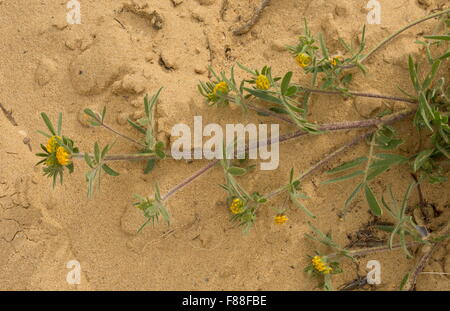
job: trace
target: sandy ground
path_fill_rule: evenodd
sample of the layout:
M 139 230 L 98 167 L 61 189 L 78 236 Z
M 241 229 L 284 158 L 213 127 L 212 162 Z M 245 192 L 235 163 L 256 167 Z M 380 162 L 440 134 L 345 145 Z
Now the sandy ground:
M 165 87 L 157 107 L 158 137 L 167 141 L 172 125 L 179 123 L 192 124 L 194 115 L 200 115 L 209 123 L 256 123 L 270 121 L 250 113 L 244 116 L 240 110 L 209 108 L 195 89 L 198 80 L 207 80 L 206 68 L 209 63 L 219 70 L 229 68 L 238 61 L 254 69 L 270 64 L 278 75 L 293 69 L 297 80 L 306 81 L 304 75 L 282 46 L 294 43 L 303 28 L 303 17 L 308 20 L 313 33 L 323 31 L 332 49 L 338 50 L 338 36 L 348 40 L 355 37 L 366 20 L 366 1 L 310 0 L 276 0 L 267 8 L 259 22 L 248 34 L 237 37 L 230 32 L 249 18 L 259 0 L 230 0 L 221 18 L 222 0 L 103 1 L 81 0 L 82 25 L 68 25 L 66 21 L 66 1 L 34 0 L 0 0 L 0 104 L 12 111 L 17 127 L 0 114 L 0 289 L 61 290 L 309 290 L 317 288 L 317 281 L 306 276 L 303 271 L 315 249 L 326 251 L 323 247 L 305 239 L 308 218 L 300 211 L 289 210 L 290 221 L 284 226 L 273 225 L 273 211 L 263 209 L 253 230 L 247 236 L 230 223 L 224 193 L 218 185 L 224 181 L 221 169 L 214 169 L 175 195 L 167 204 L 173 218 L 172 225 L 147 226 L 139 235 L 136 231 L 145 220 L 140 211 L 131 205 L 133 193 L 150 194 L 157 179 L 163 193 L 203 166 L 206 162 L 163 161 L 149 176 L 142 173 L 143 163 L 116 163 L 112 166 L 122 174 L 116 178 L 103 178 L 101 189 L 92 200 L 87 200 L 84 179 L 85 164 L 80 162 L 74 174 L 53 190 L 50 181 L 43 177 L 34 154 L 45 140 L 35 130 L 45 128 L 38 113 L 45 111 L 54 119 L 60 111 L 64 117 L 64 134 L 74 139 L 82 150 L 91 150 L 94 141 L 113 142 L 116 138 L 104 130 L 85 127 L 80 120 L 80 113 L 85 107 L 108 108 L 107 122 L 133 137 L 137 134 L 125 123 L 126 117 L 137 118 L 143 115 L 142 96 Z M 313 224 L 334 236 L 341 245 L 350 244 L 350 237 L 373 219 L 362 198 L 355 201 L 348 216 L 340 221 L 337 215 L 346 197 L 356 185 L 352 182 L 329 186 L 319 185 L 326 177 L 320 172 L 304 181 L 304 190 L 311 198 L 306 204 L 319 217 Z M 397 87 L 410 90 L 406 62 L 407 54 L 419 55 L 419 47 L 414 42 L 419 33 L 432 30 L 433 22 L 428 22 L 405 33 L 369 60 L 367 77 L 358 73 L 351 86 L 352 90 L 401 95 Z M 247 189 L 264 193 L 285 184 L 291 166 L 298 171 L 306 169 L 326 154 L 359 133 L 351 131 L 304 138 L 281 146 L 281 164 L 277 170 L 253 173 L 242 181 Z M 361 99 L 344 100 L 340 97 L 312 96 L 310 119 L 321 123 L 359 119 L 372 116 L 387 106 L 399 111 L 403 104 L 386 101 Z M 446 1 L 380 0 L 383 12 L 381 25 L 369 25 L 367 31 L 369 47 L 411 21 L 426 15 Z M 344 273 L 334 277 L 335 288 L 364 274 L 367 261 L 375 258 L 382 263 L 382 283 L 378 290 L 395 290 L 414 261 L 406 259 L 400 250 L 363 257 L 359 268 L 347 260 L 344 264 Z M 438 186 L 424 185 L 424 195 L 441 213 L 437 223 L 447 219 L 450 200 L 449 183 Z M 378 195 L 391 183 L 395 193 L 402 194 L 412 179 L 406 169 L 396 169 L 385 174 L 374 185 Z M 450 280 L 447 276 L 424 274 L 419 277 L 417 290 L 450 290 Z M 450 273 L 450 245 L 439 249 L 424 271 Z M 66 263 L 73 258 L 81 262 L 82 278 L 80 285 L 68 285 Z M 406 154 L 415 148 L 410 121 L 396 125 L 407 141 L 400 149 Z M 361 144 L 329 164 L 326 168 L 367 153 L 367 145 Z M 135 152 L 135 148 L 119 138 L 112 152 Z M 151 19 L 148 14 L 155 11 L 161 19 Z M 31 150 L 22 141 L 29 136 Z M 410 204 L 419 202 L 415 193 Z M 283 133 L 291 129 L 285 125 L 281 125 Z M 273 204 L 284 203 L 281 198 Z

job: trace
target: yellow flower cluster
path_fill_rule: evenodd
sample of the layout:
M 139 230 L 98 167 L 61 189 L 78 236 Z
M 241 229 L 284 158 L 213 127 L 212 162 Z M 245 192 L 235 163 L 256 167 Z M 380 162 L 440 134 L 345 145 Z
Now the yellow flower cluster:
M 57 139 L 61 139 L 61 137 L 59 136 L 53 136 L 49 138 L 49 139 L 46 146 L 47 151 L 52 154 L 55 153 L 56 158 L 56 162 L 54 156 L 49 156 L 46 161 L 47 166 L 53 166 L 57 164 L 58 163 L 63 166 L 66 166 L 70 164 L 70 154 L 64 147 L 60 146 L 59 145 Z
M 66 151 L 66 149 L 65 148 L 60 146 L 61 147 L 58 147 L 56 152 L 56 156 L 58 163 L 64 166 L 67 166 L 69 163 L 70 165 L 70 153 Z
M 315 270 L 324 274 L 328 274 L 332 272 L 332 268 L 324 262 L 322 258 L 319 256 L 314 256 L 312 259 L 312 263 Z
M 227 83 L 223 81 L 216 84 L 212 92 L 207 94 L 208 99 L 211 101 L 215 101 L 218 97 L 218 95 L 222 94 L 226 94 L 229 92 L 229 88 Z M 221 94 L 218 94 L 219 93 Z
M 256 87 L 259 89 L 264 90 L 268 90 L 270 87 L 270 82 L 266 75 L 259 75 L 256 80 Z
M 274 220 L 276 225 L 277 224 L 280 225 L 286 223 L 288 221 L 288 217 L 287 216 L 283 214 L 278 214 L 280 215 L 275 216 Z
M 234 198 L 230 207 L 231 212 L 234 214 L 239 214 L 243 212 L 244 203 L 243 202 L 240 198 Z
M 330 59 L 330 64 L 335 67 L 336 65 L 337 67 L 338 62 L 341 61 L 342 61 L 342 57 L 340 56 L 336 56 Z
M 47 151 L 50 153 L 51 153 L 55 152 L 58 146 L 58 144 L 57 139 L 61 139 L 61 137 L 59 136 L 52 136 L 48 141 L 46 147 Z
M 311 57 L 308 55 L 304 53 L 299 53 L 295 58 L 299 66 L 303 68 L 307 67 L 311 62 Z
M 226 82 L 222 81 L 222 82 L 217 83 L 214 88 L 213 92 L 214 96 L 215 94 L 216 96 L 219 91 L 221 94 L 225 94 L 228 93 L 229 90 L 228 85 Z

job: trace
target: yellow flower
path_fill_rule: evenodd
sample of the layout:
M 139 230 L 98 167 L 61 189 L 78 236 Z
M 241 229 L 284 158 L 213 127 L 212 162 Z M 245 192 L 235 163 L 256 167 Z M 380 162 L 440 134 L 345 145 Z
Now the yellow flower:
M 228 93 L 229 90 L 228 85 L 226 82 L 222 81 L 222 82 L 217 83 L 214 88 L 213 92 L 214 96 L 215 94 L 216 96 L 219 91 L 221 94 L 225 94 Z
M 234 214 L 239 214 L 243 212 L 244 203 L 243 202 L 240 198 L 234 198 L 230 207 L 231 212 Z
M 69 164 L 70 164 L 70 154 L 68 153 L 64 147 L 58 147 L 56 153 L 56 157 L 59 164 L 65 166 Z
M 288 221 L 288 217 L 286 215 L 282 214 L 279 214 L 274 218 L 275 224 L 279 224 L 280 225 L 286 223 Z
M 336 65 L 337 67 L 338 62 L 342 60 L 342 57 L 340 56 L 336 56 L 334 57 L 329 60 L 331 65 L 335 67 Z
M 312 264 L 315 270 L 319 272 L 324 274 L 328 274 L 332 272 L 332 268 L 328 265 L 326 263 L 320 256 L 314 256 L 312 259 Z
M 259 75 L 256 80 L 256 87 L 259 89 L 264 90 L 268 90 L 270 87 L 270 82 L 267 77 L 268 76 L 263 75 Z
M 311 62 L 311 57 L 308 55 L 304 53 L 299 53 L 295 58 L 299 66 L 303 68 L 307 67 Z
M 48 141 L 46 147 L 47 151 L 50 153 L 51 153 L 55 152 L 58 146 L 57 138 L 60 139 L 62 138 L 59 136 L 52 136 Z

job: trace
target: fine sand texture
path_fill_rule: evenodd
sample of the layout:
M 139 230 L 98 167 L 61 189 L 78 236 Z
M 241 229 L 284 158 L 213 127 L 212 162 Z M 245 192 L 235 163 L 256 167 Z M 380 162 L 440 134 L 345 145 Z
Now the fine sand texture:
M 66 0 L 0 0 L 0 103 L 5 111 L 0 111 L 0 290 L 319 290 L 318 281 L 303 272 L 315 250 L 325 253 L 331 250 L 304 237 L 311 219 L 280 196 L 261 209 L 254 227 L 246 234 L 229 220 L 231 215 L 226 203 L 226 194 L 220 186 L 224 181 L 223 170 L 216 166 L 166 201 L 173 221 L 169 227 L 163 222 L 136 232 L 145 219 L 140 210 L 133 206 L 133 194 L 152 195 L 156 180 L 164 193 L 209 163 L 205 160 L 185 161 L 161 160 L 150 174 L 143 174 L 144 162 L 115 162 L 111 165 L 121 176 L 103 178 L 92 199 L 86 198 L 85 161 L 77 160 L 74 174 L 65 176 L 64 183 L 52 189 L 51 180 L 43 176 L 35 154 L 46 141 L 36 130 L 46 130 L 39 113 L 46 112 L 53 121 L 63 113 L 63 133 L 74 140 L 81 151 L 92 151 L 95 140 L 103 144 L 116 142 L 111 153 L 134 153 L 139 149 L 105 130 L 88 126 L 82 110 L 89 108 L 99 111 L 107 106 L 106 121 L 117 130 L 135 138 L 139 135 L 127 122 L 127 117 L 135 121 L 144 115 L 143 97 L 165 87 L 156 108 L 157 137 L 168 145 L 173 141 L 170 135 L 172 126 L 179 123 L 193 124 L 193 116 L 203 116 L 203 123 L 277 123 L 281 121 L 251 113 L 244 114 L 239 107 L 220 108 L 207 106 L 197 89 L 198 81 L 208 81 L 208 66 L 227 71 L 238 62 L 254 69 L 270 65 L 277 76 L 293 70 L 295 83 L 310 81 L 284 46 L 296 44 L 307 19 L 312 33 L 323 33 L 332 51 L 340 52 L 339 38 L 354 42 L 366 21 L 368 0 L 272 0 L 251 30 L 241 36 L 232 33 L 249 20 L 261 0 L 81 0 L 81 24 L 68 25 Z M 338 217 L 345 200 L 355 187 L 356 181 L 327 185 L 320 184 L 329 177 L 323 173 L 341 163 L 368 154 L 368 144 L 360 143 L 336 158 L 303 181 L 303 191 L 310 197 L 304 203 L 318 217 L 312 222 L 342 246 L 359 245 L 387 237 L 370 227 L 377 219 L 371 214 L 362 195 L 353 202 L 345 218 Z M 399 89 L 411 90 L 407 62 L 408 54 L 422 58 L 423 50 L 415 41 L 421 34 L 432 32 L 436 21 L 430 20 L 405 32 L 367 61 L 368 74 L 355 71 L 350 88 L 355 91 L 403 96 Z M 285 184 L 292 166 L 297 173 L 305 170 L 331 152 L 363 132 L 350 130 L 300 138 L 280 145 L 280 167 L 272 171 L 255 171 L 238 180 L 251 192 L 267 193 Z M 308 119 L 319 124 L 372 118 L 387 108 L 398 112 L 409 104 L 386 100 L 320 95 L 312 95 Z M 380 0 L 382 7 L 381 25 L 367 25 L 367 45 L 371 47 L 405 25 L 449 4 L 446 0 Z M 336 289 L 367 273 L 366 265 L 369 260 L 379 260 L 382 266 L 382 283 L 363 290 L 397 290 L 404 275 L 413 268 L 416 259 L 408 259 L 400 249 L 361 257 L 358 264 L 343 260 L 344 272 L 333 277 L 333 284 Z M 444 244 L 433 255 L 423 271 L 441 274 L 419 274 L 416 290 L 450 290 L 450 244 Z M 433 215 L 428 226 L 436 231 L 450 219 L 450 186 L 449 182 L 439 185 L 422 184 L 422 191 Z M 413 180 L 407 168 L 398 166 L 382 175 L 372 186 L 379 197 L 390 185 L 399 198 Z M 416 133 L 409 118 L 394 125 L 405 141 L 398 151 L 407 156 L 417 149 Z M 69 260 L 77 260 L 81 266 L 81 283 L 73 286 L 66 281 Z M 274 224 L 272 207 L 288 204 L 289 221 L 283 225 Z M 281 122 L 281 134 L 296 128 Z M 417 205 L 419 197 L 414 191 L 409 205 Z M 238 80 L 246 76 L 242 70 L 236 70 Z

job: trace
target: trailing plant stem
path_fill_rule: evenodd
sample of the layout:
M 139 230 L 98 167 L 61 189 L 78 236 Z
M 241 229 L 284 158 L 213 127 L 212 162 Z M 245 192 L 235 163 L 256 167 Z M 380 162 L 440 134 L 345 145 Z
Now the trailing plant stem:
M 377 119 L 331 124 L 327 124 L 318 128 L 323 131 L 327 130 L 334 131 L 334 130 L 349 129 L 364 128 L 384 124 L 389 124 L 406 118 L 414 114 L 416 110 L 414 109 L 408 111 L 396 114 L 386 119 Z M 349 148 L 355 145 L 373 133 L 377 129 L 374 129 L 356 138 L 351 142 L 343 146 L 327 156 L 305 172 L 300 178 L 301 179 L 312 173 L 334 157 L 340 154 Z M 166 200 L 180 189 L 186 186 L 215 166 L 221 160 L 215 160 L 198 171 L 193 175 L 170 190 L 162 199 Z M 306 131 L 297 131 L 279 137 L 279 142 L 281 143 L 308 134 Z M 275 194 L 267 196 L 267 198 L 272 197 L 288 189 L 286 186 L 277 190 Z M 269 146 L 273 143 L 269 139 L 266 144 Z M 246 151 L 250 149 L 247 144 Z
M 154 158 L 158 158 L 157 157 L 154 153 L 138 153 L 134 154 L 123 154 L 109 155 L 105 156 L 104 161 L 127 161 L 142 160 L 146 160 Z M 75 153 L 77 154 L 72 154 L 72 158 L 75 159 L 84 159 L 85 154 L 83 153 Z M 95 155 L 91 154 L 87 154 L 92 157 Z
M 117 131 L 111 127 L 104 123 L 101 123 L 101 126 L 119 136 L 135 144 L 139 145 L 143 147 L 146 147 L 146 145 L 142 143 L 137 141 L 132 138 Z
M 436 13 L 433 14 L 420 19 L 402 28 L 388 37 L 386 38 L 371 50 L 364 56 L 358 61 L 362 63 L 385 45 L 403 32 L 415 26 L 416 25 L 433 18 L 450 13 L 450 9 L 446 9 L 446 10 Z M 357 65 L 350 65 L 346 66 L 341 67 L 346 69 L 355 67 Z
M 313 93 L 325 94 L 332 95 L 336 94 L 337 95 L 348 94 L 352 96 L 361 97 L 366 97 L 373 98 L 390 100 L 395 101 L 408 103 L 413 104 L 417 104 L 417 100 L 413 99 L 399 97 L 386 95 L 367 93 L 353 92 L 349 92 L 343 93 L 339 91 L 326 90 L 314 89 L 306 88 L 302 87 L 302 90 Z

